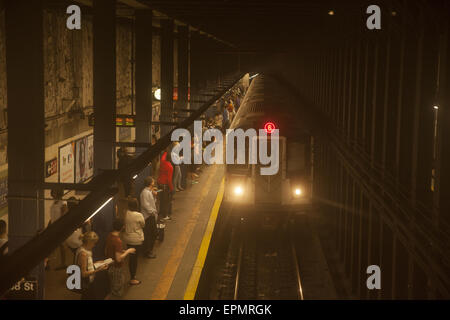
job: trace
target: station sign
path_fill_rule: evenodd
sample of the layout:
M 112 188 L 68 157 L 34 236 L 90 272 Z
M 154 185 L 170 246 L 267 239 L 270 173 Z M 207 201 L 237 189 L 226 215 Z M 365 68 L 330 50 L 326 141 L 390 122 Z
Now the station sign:
M 6 299 L 13 300 L 33 300 L 37 298 L 38 292 L 38 280 L 34 277 L 26 277 L 14 284 L 5 296 Z
M 116 118 L 116 127 L 134 127 L 135 125 L 135 116 L 133 115 L 117 115 Z
M 115 126 L 118 127 L 134 127 L 136 126 L 135 115 L 128 115 L 118 114 L 117 116 L 116 114 Z M 94 114 L 92 113 L 88 118 L 88 122 L 89 126 L 94 126 Z

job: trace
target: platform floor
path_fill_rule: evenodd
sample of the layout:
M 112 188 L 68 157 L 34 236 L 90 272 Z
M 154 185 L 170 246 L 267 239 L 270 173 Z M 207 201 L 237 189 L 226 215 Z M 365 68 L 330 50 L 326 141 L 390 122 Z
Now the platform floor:
M 122 299 L 127 300 L 151 300 L 178 299 L 193 297 L 198 279 L 200 275 L 202 259 L 205 257 L 218 209 L 223 193 L 223 187 L 224 165 L 219 165 L 205 166 L 197 184 L 193 185 L 183 192 L 177 192 L 174 197 L 173 204 L 172 220 L 166 223 L 165 238 L 163 242 L 156 241 L 155 248 L 156 259 L 139 258 L 136 278 L 143 282 L 137 286 L 128 286 Z M 80 295 L 70 292 L 65 285 L 66 277 L 65 270 L 51 270 L 46 273 L 45 299 L 80 299 Z

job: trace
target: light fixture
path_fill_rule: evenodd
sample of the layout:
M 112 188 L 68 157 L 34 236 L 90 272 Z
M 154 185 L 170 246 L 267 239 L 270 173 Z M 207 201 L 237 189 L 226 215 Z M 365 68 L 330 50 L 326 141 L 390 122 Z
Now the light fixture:
M 88 219 L 85 220 L 87 221 L 89 220 L 94 216 L 104 207 L 114 198 L 112 197 L 110 197 L 107 201 L 100 206 Z
M 240 186 L 236 186 L 234 190 L 235 195 L 240 196 L 243 194 L 243 188 Z
M 155 90 L 154 95 L 155 99 L 159 101 L 161 100 L 161 89 L 159 88 Z
M 275 124 L 272 122 L 268 122 L 264 125 L 264 129 L 266 133 L 271 134 L 276 128 Z
M 137 174 L 133 176 L 133 180 L 134 180 L 139 176 Z
M 298 197 L 299 196 L 301 196 L 303 192 L 302 191 L 300 188 L 295 188 L 294 191 L 294 195 Z
M 434 105 L 433 107 L 436 111 L 437 109 L 438 111 L 439 107 L 438 105 Z
M 328 13 L 328 15 L 333 16 L 334 15 L 334 11 L 333 10 L 329 10 Z

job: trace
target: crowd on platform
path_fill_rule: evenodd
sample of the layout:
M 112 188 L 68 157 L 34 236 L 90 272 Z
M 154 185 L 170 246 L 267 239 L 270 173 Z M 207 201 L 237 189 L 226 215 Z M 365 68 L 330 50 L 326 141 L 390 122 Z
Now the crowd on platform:
M 156 258 L 154 251 L 155 241 L 164 241 L 164 232 L 167 222 L 172 220 L 172 203 L 175 193 L 184 191 L 190 185 L 198 183 L 198 178 L 202 171 L 201 165 L 194 164 L 195 154 L 202 151 L 196 147 L 194 137 L 191 142 L 191 164 L 178 163 L 184 158 L 171 150 L 179 143 L 174 142 L 151 162 L 152 173 L 144 179 L 144 186 L 142 190 L 137 190 L 133 178 L 122 178 L 120 182 L 121 188 L 116 200 L 123 200 L 127 203 L 125 212 L 119 212 L 116 204 L 116 213 L 112 229 L 107 236 L 104 242 L 104 260 L 94 262 L 93 255 L 93 249 L 99 242 L 99 234 L 89 219 L 60 245 L 51 256 L 45 260 L 46 269 L 66 269 L 66 255 L 69 251 L 73 253 L 69 259 L 80 268 L 82 279 L 81 290 L 71 290 L 81 294 L 81 299 L 104 299 L 111 295 L 122 297 L 127 284 L 138 285 L 142 282 L 137 279 L 138 261 L 138 255 L 150 259 Z M 218 128 L 225 132 L 229 127 L 240 105 L 241 100 L 245 92 L 243 87 L 234 87 L 227 96 L 221 99 L 209 109 L 203 122 L 204 129 L 211 128 Z M 50 224 L 55 222 L 80 201 L 74 197 L 63 201 L 63 192 L 60 188 L 51 191 L 53 200 L 50 210 Z M 117 153 L 118 159 L 118 168 L 126 167 L 133 161 L 133 157 L 127 148 L 120 148 Z M 6 254 L 7 248 L 3 240 L 6 236 L 6 223 L 0 220 L 0 255 Z M 157 137 L 152 135 L 152 144 L 157 143 Z

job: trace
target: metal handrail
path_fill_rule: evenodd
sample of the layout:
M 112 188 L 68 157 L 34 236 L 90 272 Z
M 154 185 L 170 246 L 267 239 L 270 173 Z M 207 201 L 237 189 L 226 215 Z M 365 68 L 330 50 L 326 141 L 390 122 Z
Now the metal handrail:
M 298 294 L 299 300 L 304 300 L 304 298 L 302 284 L 298 262 L 297 256 L 294 243 L 293 242 L 291 238 L 291 247 L 293 259 L 293 261 L 295 268 L 295 273 L 297 285 Z
M 240 277 L 241 267 L 242 263 L 243 249 L 244 245 L 244 241 L 242 240 L 240 245 L 239 254 L 237 265 L 236 277 L 235 282 L 234 295 L 233 299 L 236 300 L 238 300 L 239 291 Z

